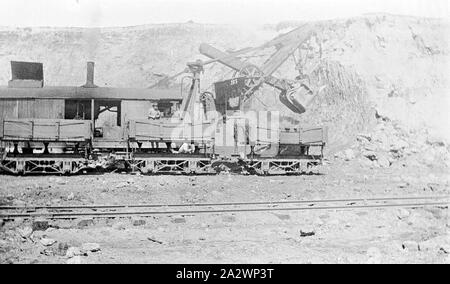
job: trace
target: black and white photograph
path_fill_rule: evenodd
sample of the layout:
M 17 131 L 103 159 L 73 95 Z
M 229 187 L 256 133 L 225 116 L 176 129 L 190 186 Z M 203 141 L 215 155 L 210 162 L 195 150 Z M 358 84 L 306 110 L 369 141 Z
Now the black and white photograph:
M 169 280 L 278 279 L 285 264 L 450 264 L 449 208 L 450 190 L 450 0 L 35 0 L 0 0 L 0 264 L 172 264 L 172 271 L 166 275 Z

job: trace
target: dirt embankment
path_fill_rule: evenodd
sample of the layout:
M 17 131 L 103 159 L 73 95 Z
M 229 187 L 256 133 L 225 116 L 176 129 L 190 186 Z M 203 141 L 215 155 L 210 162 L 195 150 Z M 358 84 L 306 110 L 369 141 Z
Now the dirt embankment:
M 302 66 L 305 73 L 311 74 L 310 79 L 316 86 L 324 86 L 323 90 L 309 108 L 302 121 L 312 121 L 328 124 L 333 131 L 330 143 L 335 144 L 343 144 L 354 139 L 354 135 L 359 131 L 374 130 L 375 115 L 399 123 L 409 131 L 426 130 L 422 133 L 426 139 L 434 142 L 439 141 L 448 144 L 450 137 L 449 125 L 450 119 L 448 112 L 450 105 L 449 93 L 450 85 L 448 74 L 450 70 L 450 41 L 447 35 L 450 29 L 449 22 L 443 20 L 385 15 L 370 15 L 364 17 L 344 20 L 330 21 L 317 23 L 317 32 L 302 47 Z M 290 59 L 275 75 L 293 78 L 295 74 L 294 62 Z M 291 27 L 296 25 L 285 24 L 283 28 Z

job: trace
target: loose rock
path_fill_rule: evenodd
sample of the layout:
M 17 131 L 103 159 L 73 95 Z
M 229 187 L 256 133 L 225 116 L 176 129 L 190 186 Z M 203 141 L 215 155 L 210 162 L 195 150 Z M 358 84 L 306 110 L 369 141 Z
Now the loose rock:
M 404 241 L 402 244 L 402 248 L 409 251 L 417 251 L 419 250 L 419 246 L 417 242 L 413 241 Z
M 69 247 L 66 252 L 66 257 L 71 258 L 75 256 L 79 256 L 84 254 L 83 253 L 80 249 L 81 248 L 75 247 Z
M 91 226 L 95 225 L 94 224 L 94 220 L 92 219 L 84 219 L 80 221 L 79 221 L 77 225 L 78 228 L 83 228 Z
M 75 196 L 74 193 L 70 193 L 67 198 L 69 200 L 73 200 Z
M 146 224 L 146 221 L 143 219 L 132 219 L 132 222 L 133 226 L 142 226 Z
M 365 141 L 369 142 L 373 139 L 372 138 L 370 134 L 363 133 L 361 133 L 357 135 L 357 140 L 361 142 L 365 142 Z
M 400 219 L 401 220 L 406 218 L 410 216 L 410 212 L 407 210 L 403 208 L 402 208 L 398 210 L 397 215 L 398 219 Z
M 311 228 L 305 228 L 300 230 L 300 237 L 306 237 L 313 236 L 315 235 L 315 231 Z
M 290 215 L 286 214 L 275 214 L 275 216 L 279 218 L 281 220 L 288 220 L 290 219 Z
M 441 244 L 440 251 L 441 251 L 447 254 L 449 254 L 450 252 L 450 245 L 448 244 L 443 244 L 442 246 Z
M 50 246 L 56 243 L 56 240 L 48 238 L 42 238 L 40 241 L 41 244 L 45 246 Z
M 223 222 L 226 222 L 231 223 L 236 221 L 236 218 L 233 216 L 225 216 L 222 218 Z
M 171 221 L 174 223 L 178 224 L 182 223 L 186 223 L 186 222 L 185 218 L 175 218 Z
M 65 256 L 67 252 L 68 248 L 69 250 L 69 245 L 66 243 L 58 243 L 57 254 L 61 256 Z
M 34 220 L 32 224 L 32 230 L 35 231 L 44 231 L 48 229 L 49 228 L 49 224 L 48 221 L 44 220 Z
M 362 155 L 372 161 L 373 161 L 377 160 L 377 156 L 376 152 L 372 151 L 368 151 L 366 150 L 362 152 Z
M 123 188 L 128 186 L 130 184 L 126 182 L 120 182 L 122 183 L 118 183 L 115 187 L 116 188 Z
M 399 184 L 398 185 L 399 188 L 404 188 L 408 187 L 409 184 L 405 182 L 403 182 Z
M 53 256 L 55 255 L 55 251 L 54 250 L 45 248 L 45 250 L 44 248 L 41 252 L 40 250 L 40 254 L 48 256 Z
M 81 247 L 81 251 L 88 252 L 95 252 L 100 251 L 100 245 L 96 243 L 84 243 Z

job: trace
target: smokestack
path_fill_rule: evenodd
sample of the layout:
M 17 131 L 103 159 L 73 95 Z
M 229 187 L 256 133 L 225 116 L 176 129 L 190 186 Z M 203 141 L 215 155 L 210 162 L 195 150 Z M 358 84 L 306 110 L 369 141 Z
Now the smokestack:
M 97 87 L 94 83 L 94 67 L 95 63 L 90 61 L 88 62 L 87 63 L 87 75 L 86 84 L 82 86 L 84 87 L 87 88 L 93 88 Z

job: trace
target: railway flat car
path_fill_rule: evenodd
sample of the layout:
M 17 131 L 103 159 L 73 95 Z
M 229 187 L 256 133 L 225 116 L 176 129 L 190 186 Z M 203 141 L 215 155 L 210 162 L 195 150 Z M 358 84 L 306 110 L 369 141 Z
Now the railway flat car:
M 87 80 L 85 85 L 79 87 L 67 86 L 43 86 L 43 69 L 41 63 L 18 62 L 11 62 L 12 79 L 6 87 L 0 87 L 0 134 L 2 158 L 1 166 L 4 171 L 15 173 L 75 173 L 87 167 L 96 154 L 106 153 L 125 152 L 129 149 L 126 127 L 128 121 L 135 119 L 147 119 L 150 109 L 158 108 L 162 120 L 169 116 L 180 106 L 181 100 L 179 89 L 154 90 L 129 88 L 111 88 L 97 87 L 94 83 L 94 62 L 87 62 Z
M 257 119 L 229 103 L 240 100 L 241 90 L 234 85 L 245 85 L 246 77 L 216 83 L 215 94 L 201 91 L 199 76 L 203 69 L 200 62 L 188 64 L 191 83 L 186 93 L 177 88 L 159 89 L 113 88 L 98 87 L 94 83 L 94 62 L 87 62 L 87 83 L 80 87 L 64 86 L 44 86 L 42 63 L 12 62 L 12 78 L 7 87 L 0 87 L 0 170 L 15 174 L 49 173 L 54 174 L 73 174 L 100 167 L 104 169 L 114 163 L 122 163 L 124 169 L 146 173 L 215 173 L 218 165 L 237 160 L 245 171 L 263 174 L 300 173 L 313 166 L 321 163 L 327 133 L 325 128 L 280 128 L 277 122 L 279 118 L 270 112 L 256 112 Z

